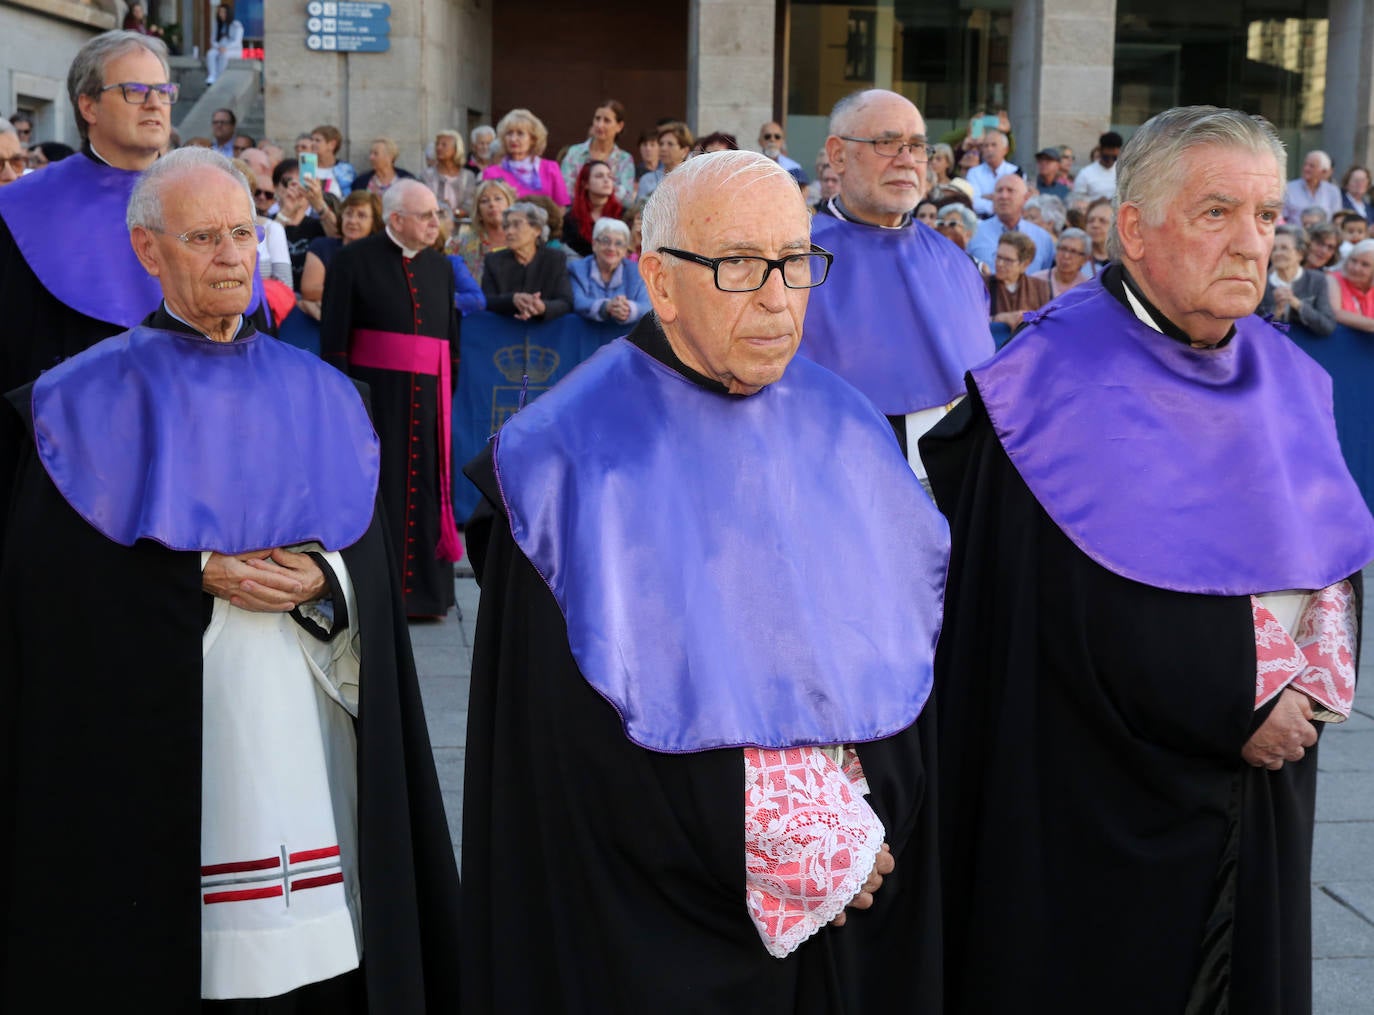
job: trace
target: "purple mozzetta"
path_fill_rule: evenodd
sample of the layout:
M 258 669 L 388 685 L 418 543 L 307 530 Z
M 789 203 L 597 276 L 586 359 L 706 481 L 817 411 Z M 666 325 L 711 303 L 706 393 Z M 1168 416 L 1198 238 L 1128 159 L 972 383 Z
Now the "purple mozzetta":
M 162 298 L 157 280 L 149 276 L 133 252 L 126 224 L 126 208 L 139 173 L 110 167 L 81 153 L 60 161 L 0 189 L 0 213 L 28 266 L 47 290 L 63 304 L 91 318 L 128 328 L 136 325 L 157 308 Z
M 1150 329 L 1098 283 L 1087 283 L 1047 306 L 992 361 L 970 372 L 996 434 L 1020 476 L 1060 529 L 1091 558 L 1118 575 L 1158 588 L 1211 595 L 1246 595 L 1278 590 L 1322 588 L 1353 574 L 1374 558 L 1374 522 L 1343 460 L 1332 417 L 1331 378 L 1286 337 L 1255 316 L 1239 320 L 1232 341 L 1216 350 L 1196 350 Z
M 356 543 L 371 523 L 378 480 L 379 444 L 357 391 L 345 376 L 310 354 L 256 333 L 227 344 L 199 336 L 140 327 L 110 338 L 44 373 L 34 384 L 32 402 L 35 440 L 41 461 L 62 496 L 91 526 L 122 546 L 146 537 L 173 549 L 237 553 L 316 540 L 332 551 Z M 239 455 L 241 448 L 272 448 L 271 455 Z
M 818 214 L 813 220 L 812 241 L 836 256 L 826 284 L 811 292 L 799 354 L 816 361 L 859 388 L 884 415 L 898 416 L 946 404 L 963 394 L 963 373 L 991 356 L 996 349 L 989 329 L 987 289 L 972 261 L 954 245 L 919 222 L 900 229 L 887 229 Z
M 748 398 L 708 392 L 621 338 L 604 347 L 560 384 L 509 420 L 496 437 L 495 469 L 515 540 L 548 584 L 566 620 L 570 649 L 585 679 L 618 710 L 630 740 L 653 751 L 686 752 L 751 745 L 767 748 L 870 741 L 893 734 L 913 722 L 929 695 L 948 555 L 948 529 L 898 451 L 889 426 L 857 391 L 806 360 L 794 359 L 782 379 Z

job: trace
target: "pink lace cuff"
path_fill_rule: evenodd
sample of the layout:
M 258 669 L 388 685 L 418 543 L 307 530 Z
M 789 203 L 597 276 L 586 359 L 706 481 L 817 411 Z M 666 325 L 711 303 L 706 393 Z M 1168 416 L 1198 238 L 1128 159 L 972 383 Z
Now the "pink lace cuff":
M 1256 708 L 1262 706 L 1290 685 L 1308 695 L 1316 704 L 1319 720 L 1340 722 L 1349 716 L 1355 691 L 1355 640 L 1357 627 L 1353 590 L 1348 582 L 1343 581 L 1311 595 L 1298 623 L 1295 635 L 1290 636 L 1269 610 L 1256 598 L 1252 597 L 1257 659 Z
M 745 748 L 746 902 L 751 917 L 769 954 L 782 959 L 839 914 L 867 880 L 884 839 L 884 827 L 862 796 L 868 790 L 856 755 L 847 751 L 843 770 L 821 748 L 801 747 L 781 751 Z

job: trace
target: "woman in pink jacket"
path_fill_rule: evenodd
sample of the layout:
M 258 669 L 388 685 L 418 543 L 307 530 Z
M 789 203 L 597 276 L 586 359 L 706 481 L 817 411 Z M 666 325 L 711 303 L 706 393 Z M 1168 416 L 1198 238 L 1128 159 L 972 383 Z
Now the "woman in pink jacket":
M 528 109 L 513 109 L 502 118 L 496 128 L 501 147 L 498 158 L 482 172 L 483 178 L 503 180 L 515 189 L 519 195 L 542 194 L 564 208 L 569 206 L 570 198 L 558 163 L 541 157 L 547 144 L 548 133 L 544 124 Z

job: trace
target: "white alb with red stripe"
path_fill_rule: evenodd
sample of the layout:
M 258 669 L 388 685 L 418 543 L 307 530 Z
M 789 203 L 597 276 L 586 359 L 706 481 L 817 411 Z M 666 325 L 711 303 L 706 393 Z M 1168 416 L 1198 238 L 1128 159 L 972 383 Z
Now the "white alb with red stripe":
M 217 599 L 204 639 L 203 792 L 201 825 L 202 997 L 209 999 L 270 997 L 347 972 L 360 964 L 359 895 L 356 856 L 356 745 L 350 712 L 356 714 L 358 671 L 356 614 L 343 560 L 333 553 L 325 555 L 347 592 L 350 629 L 328 643 L 312 637 L 287 615 L 245 612 Z

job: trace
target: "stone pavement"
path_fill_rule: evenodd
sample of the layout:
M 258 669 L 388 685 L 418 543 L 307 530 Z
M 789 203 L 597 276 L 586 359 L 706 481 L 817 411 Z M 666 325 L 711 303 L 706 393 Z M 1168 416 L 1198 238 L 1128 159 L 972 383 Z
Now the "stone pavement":
M 1363 662 L 1355 713 L 1346 723 L 1328 728 L 1320 745 L 1317 817 L 1312 874 L 1314 1015 L 1365 1015 L 1374 1010 L 1374 636 L 1370 637 Z M 479 592 L 466 563 L 460 564 L 456 587 L 461 620 L 456 611 L 441 623 L 412 624 L 410 630 L 455 853 L 459 852 L 469 675 Z M 1364 630 L 1374 632 L 1374 609 L 1366 598 Z M 1366 587 L 1374 591 L 1374 571 L 1366 572 Z

